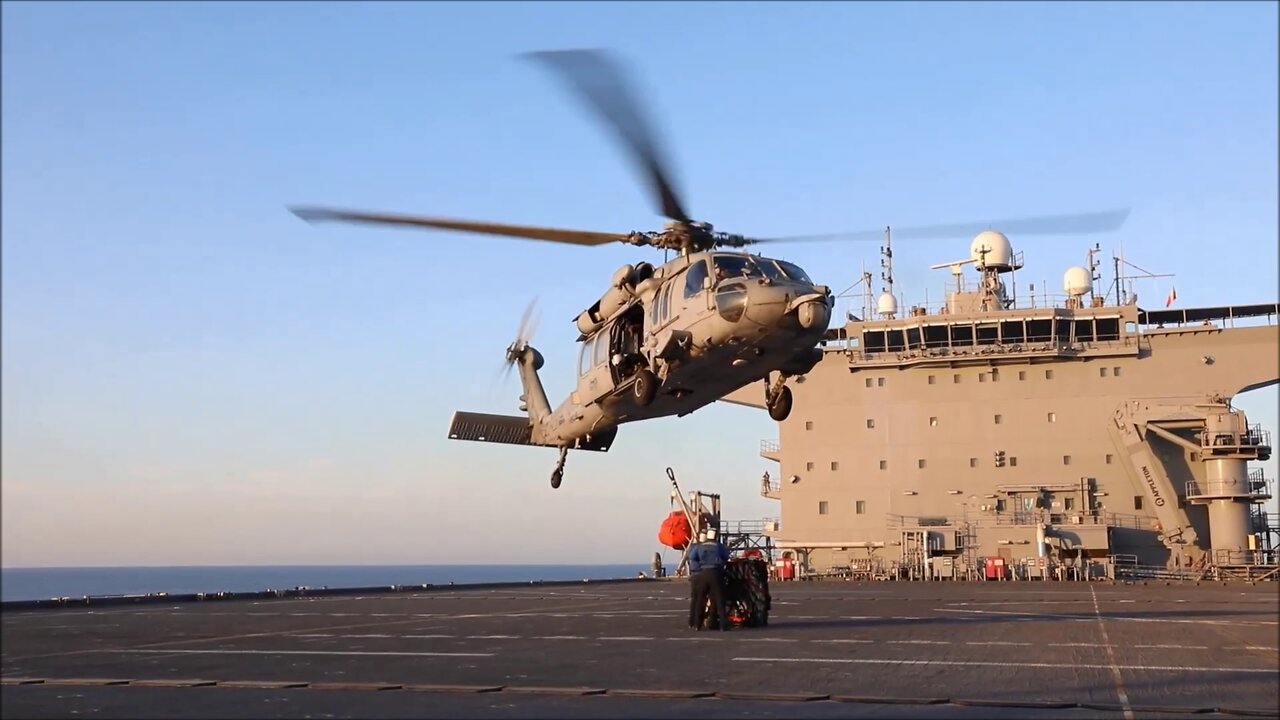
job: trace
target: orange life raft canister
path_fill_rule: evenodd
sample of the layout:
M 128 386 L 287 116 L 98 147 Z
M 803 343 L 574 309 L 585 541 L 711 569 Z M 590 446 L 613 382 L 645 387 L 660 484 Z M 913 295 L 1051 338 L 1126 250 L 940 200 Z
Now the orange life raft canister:
M 673 511 L 662 523 L 658 536 L 659 541 L 664 545 L 680 551 L 688 546 L 692 536 L 692 531 L 689 523 L 683 511 Z

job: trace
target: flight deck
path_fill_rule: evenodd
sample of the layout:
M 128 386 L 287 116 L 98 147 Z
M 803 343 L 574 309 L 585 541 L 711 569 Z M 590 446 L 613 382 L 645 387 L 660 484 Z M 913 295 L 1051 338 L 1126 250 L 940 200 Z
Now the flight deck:
M 4 611 L 2 712 L 5 717 L 293 717 L 318 715 L 360 717 L 1075 717 L 1280 716 L 1280 585 L 1056 582 L 775 582 L 769 625 L 723 632 L 688 630 L 686 581 L 630 581 L 435 589 L 367 594 L 147 603 Z

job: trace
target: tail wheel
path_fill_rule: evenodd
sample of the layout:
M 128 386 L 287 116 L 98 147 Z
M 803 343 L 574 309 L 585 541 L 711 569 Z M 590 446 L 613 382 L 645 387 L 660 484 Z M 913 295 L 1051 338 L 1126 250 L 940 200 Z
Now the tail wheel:
M 784 421 L 790 414 L 792 407 L 792 394 L 789 387 L 784 386 L 773 400 L 768 407 L 769 414 L 772 419 L 779 422 Z
M 658 386 L 658 380 L 652 371 L 646 368 L 642 368 L 636 375 L 632 390 L 633 397 L 636 403 L 643 407 L 650 405 L 653 401 L 656 395 Z
M 552 473 L 550 481 L 551 486 L 554 490 L 560 487 L 562 480 L 563 474 L 561 470 L 557 470 Z

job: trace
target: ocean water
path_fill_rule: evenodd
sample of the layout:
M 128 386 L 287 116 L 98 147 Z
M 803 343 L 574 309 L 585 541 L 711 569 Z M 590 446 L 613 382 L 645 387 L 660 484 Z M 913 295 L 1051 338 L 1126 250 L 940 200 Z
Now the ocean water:
M 257 566 L 10 568 L 0 569 L 0 601 L 28 600 L 91 595 L 121 595 L 151 593 L 244 592 L 300 587 L 367 587 L 387 585 L 550 581 L 634 578 L 640 570 L 649 574 L 650 568 L 641 564 L 611 565 L 419 565 L 357 566 Z

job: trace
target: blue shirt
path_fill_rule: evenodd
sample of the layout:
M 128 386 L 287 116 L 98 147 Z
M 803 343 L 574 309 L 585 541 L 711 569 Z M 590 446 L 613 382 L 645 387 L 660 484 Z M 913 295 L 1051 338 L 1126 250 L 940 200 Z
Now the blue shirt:
M 690 574 L 695 573 L 701 570 L 723 567 L 729 558 L 729 551 L 727 547 L 718 541 L 709 540 L 693 545 L 688 554 L 688 563 Z

